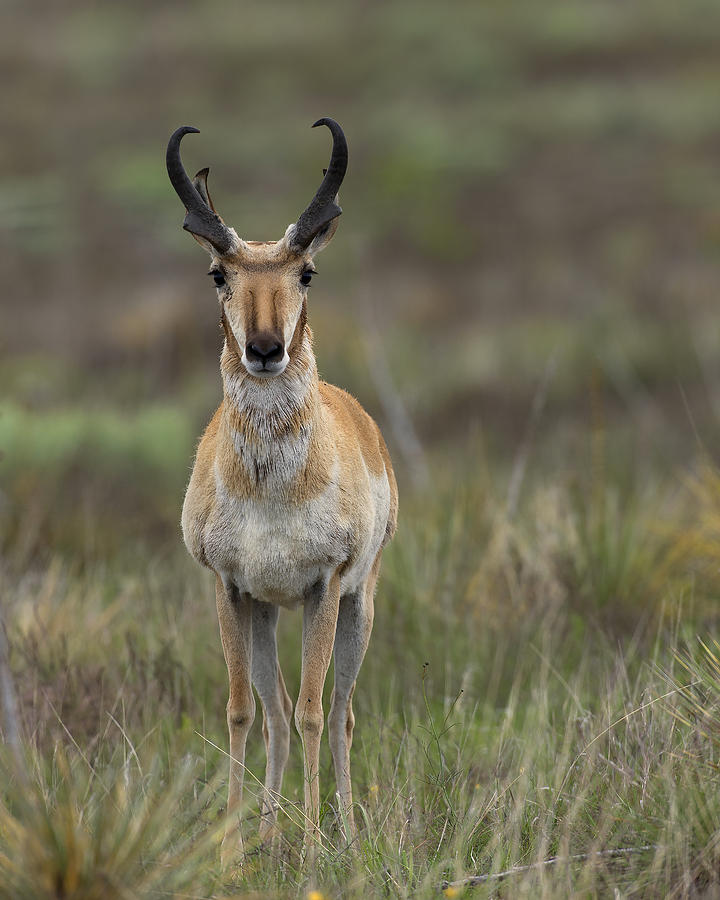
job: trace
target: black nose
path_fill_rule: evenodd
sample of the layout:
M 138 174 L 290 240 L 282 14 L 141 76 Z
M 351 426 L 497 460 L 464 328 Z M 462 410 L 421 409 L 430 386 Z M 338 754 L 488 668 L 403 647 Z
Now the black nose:
M 265 365 L 272 362 L 277 362 L 282 359 L 284 351 L 283 345 L 275 340 L 258 338 L 253 341 L 248 343 L 246 347 L 246 355 L 248 359 L 261 362 Z

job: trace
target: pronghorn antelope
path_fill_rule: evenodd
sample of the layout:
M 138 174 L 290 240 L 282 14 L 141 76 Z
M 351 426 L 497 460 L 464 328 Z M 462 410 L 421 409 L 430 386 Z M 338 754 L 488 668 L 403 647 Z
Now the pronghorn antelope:
M 291 703 L 277 659 L 276 628 L 280 607 L 303 606 L 301 683 L 294 719 L 303 743 L 306 817 L 311 837 L 316 838 L 319 819 L 319 748 L 323 725 L 322 692 L 332 653 L 334 657 L 334 684 L 328 726 L 338 792 L 350 828 L 354 830 L 349 756 L 354 724 L 351 699 L 372 628 L 374 595 L 382 550 L 396 530 L 397 487 L 388 452 L 377 425 L 352 396 L 319 379 L 307 319 L 307 292 L 314 270 L 313 257 L 332 240 L 341 210 L 336 197 L 347 167 L 347 144 L 341 127 L 325 117 L 312 126 L 327 125 L 333 136 L 332 156 L 321 185 L 308 207 L 278 242 L 243 241 L 217 214 L 207 189 L 207 168 L 190 180 L 180 160 L 180 139 L 198 129 L 182 126 L 170 138 L 166 158 L 169 177 L 187 212 L 183 225 L 210 254 L 225 340 L 220 363 L 224 398 L 200 441 L 182 512 L 183 539 L 194 558 L 215 573 L 217 609 L 229 680 L 228 722 L 230 754 L 228 817 L 221 855 L 227 864 L 242 850 L 239 816 L 242 796 L 246 739 L 255 715 L 254 685 L 262 704 L 267 763 L 259 836 L 264 840 L 273 834 L 284 769 L 289 755 Z

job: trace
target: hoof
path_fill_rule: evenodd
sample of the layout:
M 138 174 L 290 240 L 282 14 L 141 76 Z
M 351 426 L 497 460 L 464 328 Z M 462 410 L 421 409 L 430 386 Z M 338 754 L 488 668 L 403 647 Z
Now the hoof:
M 223 873 L 228 874 L 241 870 L 244 856 L 244 851 L 242 839 L 238 831 L 234 829 L 232 833 L 226 834 L 222 841 L 220 853 L 221 865 Z
M 273 845 L 279 840 L 280 832 L 275 822 L 261 822 L 259 830 L 259 840 L 262 845 Z

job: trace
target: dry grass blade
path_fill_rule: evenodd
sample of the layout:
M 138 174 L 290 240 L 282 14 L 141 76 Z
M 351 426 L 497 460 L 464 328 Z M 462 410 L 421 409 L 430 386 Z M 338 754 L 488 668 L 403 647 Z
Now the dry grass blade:
M 620 858 L 658 849 L 656 844 L 637 847 L 630 847 L 595 851 L 567 856 L 558 856 L 527 865 L 515 866 L 508 870 L 501 872 L 469 876 L 459 880 L 442 882 L 439 886 L 440 892 L 445 891 L 449 888 L 455 888 L 480 885 L 489 881 L 500 881 L 510 877 L 524 874 L 557 865 L 568 864 L 603 858 Z
M 698 682 L 691 683 L 674 689 L 641 705 L 625 714 L 614 721 L 593 738 L 588 744 L 586 744 L 573 760 L 566 773 L 558 789 L 556 797 L 556 802 L 560 797 L 570 775 L 577 763 L 595 743 L 613 730 L 616 726 L 660 702 L 691 687 Z

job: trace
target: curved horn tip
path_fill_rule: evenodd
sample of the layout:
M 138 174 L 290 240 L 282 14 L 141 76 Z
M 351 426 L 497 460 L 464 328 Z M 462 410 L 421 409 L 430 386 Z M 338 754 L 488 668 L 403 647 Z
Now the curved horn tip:
M 328 117 L 322 117 L 315 122 L 311 127 L 314 128 L 323 125 L 327 125 L 329 128 L 332 125 L 338 126 L 339 123 L 332 119 Z

